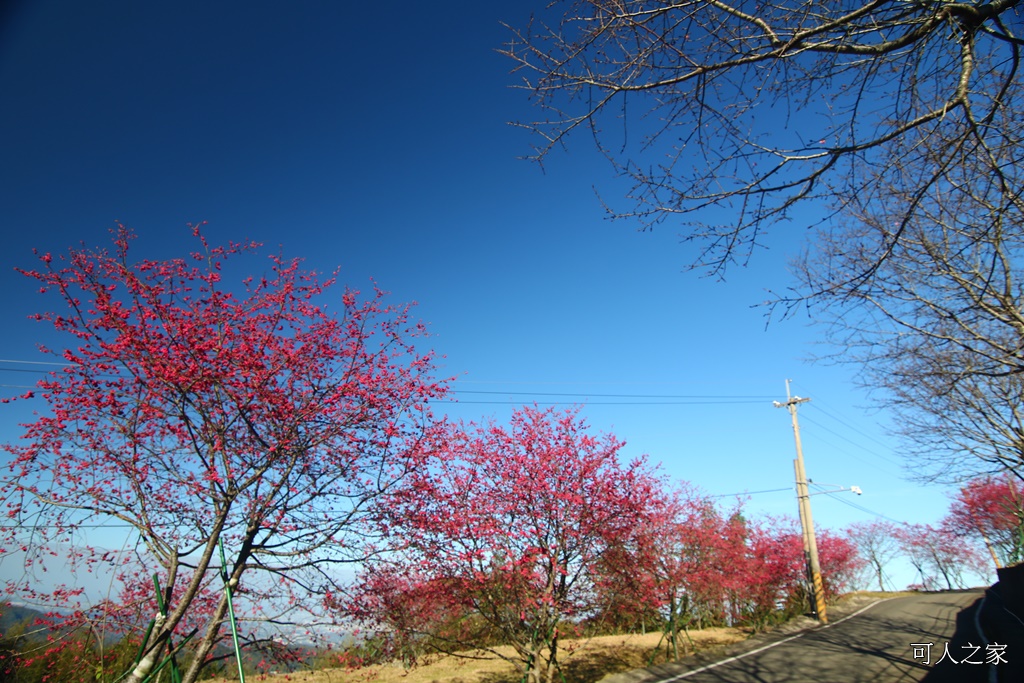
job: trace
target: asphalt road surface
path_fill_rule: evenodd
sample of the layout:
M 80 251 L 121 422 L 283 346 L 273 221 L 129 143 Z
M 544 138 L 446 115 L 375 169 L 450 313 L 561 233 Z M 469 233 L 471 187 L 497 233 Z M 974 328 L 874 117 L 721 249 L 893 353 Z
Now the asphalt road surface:
M 750 641 L 747 649 L 718 662 L 707 664 L 670 664 L 639 672 L 624 673 L 618 683 L 808 683 L 812 682 L 835 683 L 901 683 L 915 681 L 939 682 L 935 672 L 929 673 L 943 655 L 948 643 L 950 655 L 959 661 L 965 657 L 984 662 L 987 651 L 964 652 L 960 650 L 964 626 L 972 623 L 973 610 L 984 592 L 980 590 L 924 594 L 889 599 L 874 603 L 846 618 L 838 616 L 830 625 L 788 635 L 776 635 L 762 641 Z M 953 668 L 947 660 L 941 682 L 987 680 L 988 666 L 959 663 Z M 1024 654 L 1005 651 L 1002 655 L 1008 658 Z M 959 615 L 961 632 L 954 640 Z

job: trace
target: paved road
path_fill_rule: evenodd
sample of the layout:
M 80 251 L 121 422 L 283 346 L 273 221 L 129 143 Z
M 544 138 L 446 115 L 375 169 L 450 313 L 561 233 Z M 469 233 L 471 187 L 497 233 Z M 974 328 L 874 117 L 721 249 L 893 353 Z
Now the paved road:
M 978 601 L 984 593 L 979 590 L 918 595 L 881 601 L 846 619 L 836 619 L 832 624 L 796 634 L 771 639 L 720 663 L 708 665 L 665 665 L 641 674 L 637 672 L 622 675 L 625 680 L 615 683 L 655 683 L 711 683 L 859 683 L 902 683 L 923 680 L 931 667 L 923 662 L 922 651 L 915 652 L 912 643 L 935 643 L 931 651 L 931 665 L 942 656 L 944 644 L 953 640 L 958 614 Z M 956 669 L 956 673 L 975 674 L 961 668 L 969 665 L 960 664 Z M 988 667 L 973 667 L 980 672 Z

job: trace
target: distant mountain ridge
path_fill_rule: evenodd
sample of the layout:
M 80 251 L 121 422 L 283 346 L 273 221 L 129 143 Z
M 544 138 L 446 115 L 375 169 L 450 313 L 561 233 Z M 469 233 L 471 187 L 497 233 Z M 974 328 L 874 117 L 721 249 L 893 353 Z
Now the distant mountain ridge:
M 9 603 L 0 604 L 0 635 L 6 635 L 11 629 L 23 627 L 25 633 L 29 633 L 31 639 L 45 640 L 46 628 L 40 627 L 39 633 L 30 633 L 36 630 L 35 624 L 37 620 L 45 617 L 45 612 L 25 606 Z

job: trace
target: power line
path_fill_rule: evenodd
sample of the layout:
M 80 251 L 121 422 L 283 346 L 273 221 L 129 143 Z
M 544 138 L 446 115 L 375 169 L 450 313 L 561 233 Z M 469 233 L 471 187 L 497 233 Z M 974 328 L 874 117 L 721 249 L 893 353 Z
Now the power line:
M 871 462 L 857 454 L 837 445 L 815 433 L 814 434 L 814 442 L 826 445 L 835 452 L 843 454 L 863 464 L 874 471 L 893 477 L 898 478 L 903 477 L 900 473 L 892 471 L 873 462 Z M 874 453 L 869 452 L 870 454 L 875 455 Z
M 715 498 L 730 497 L 765 493 L 780 492 L 784 491 L 789 492 L 793 491 L 792 487 L 785 487 L 787 488 L 753 491 L 746 491 L 738 493 L 724 494 L 717 494 L 708 497 Z
M 496 385 L 527 385 L 531 386 L 538 385 L 590 385 L 643 386 L 656 385 L 677 386 L 688 383 L 679 381 L 671 381 L 639 379 L 625 381 L 621 380 L 559 380 L 537 379 L 469 379 L 458 377 L 452 381 L 459 384 Z M 770 395 L 758 395 L 758 396 L 770 398 Z
M 152 531 L 176 531 L 188 525 L 184 522 L 165 522 L 146 525 L 141 524 L 134 524 L 122 521 L 113 521 L 104 523 L 70 523 L 64 524 L 42 523 L 30 523 L 19 525 L 0 525 L 0 531 L 8 532 L 12 531 L 32 534 L 45 530 L 56 530 L 63 533 L 54 536 L 55 539 L 63 535 L 70 535 L 82 530 L 110 530 L 127 529 L 142 530 L 146 528 Z
M 562 392 L 539 392 L 452 389 L 447 393 L 462 395 L 538 396 L 549 397 L 598 398 L 678 400 L 684 400 L 689 404 L 710 403 L 754 403 L 768 400 L 772 397 L 765 395 L 750 395 L 660 394 L 638 394 Z M 0 359 L 0 363 L 66 366 L 66 364 L 57 363 Z M 13 368 L 0 368 L 0 372 L 45 373 L 50 371 L 39 369 Z M 462 403 L 507 403 L 494 401 L 458 401 Z M 457 379 L 456 385 L 466 381 Z
M 817 491 L 855 509 L 900 525 L 905 525 L 906 521 L 897 520 L 853 502 L 842 497 L 837 496 L 834 492 L 826 490 L 819 490 Z M 815 487 L 820 489 L 820 486 L 814 485 Z
M 640 406 L 661 405 L 728 405 L 762 403 L 762 401 L 735 401 L 724 400 L 720 401 L 582 401 L 588 406 L 611 405 L 625 406 L 634 405 Z M 504 401 L 474 400 L 440 400 L 431 402 L 436 403 L 459 405 L 520 405 L 523 401 L 511 400 Z M 549 406 L 576 405 L 582 402 L 578 401 L 560 401 L 532 402 L 539 406 Z
M 822 408 L 819 404 L 815 408 L 815 409 L 853 431 L 883 447 L 888 448 L 888 445 L 871 435 L 850 424 L 839 417 Z
M 822 407 L 820 401 L 811 404 L 812 412 L 819 412 L 843 426 L 887 450 L 891 449 L 891 445 L 860 429 L 838 415 Z M 869 448 L 827 427 L 810 417 L 805 416 L 805 420 L 817 425 L 822 429 L 831 433 L 858 448 L 863 450 L 869 454 L 902 468 L 902 463 L 888 458 Z
M 511 395 L 555 396 L 614 398 L 642 398 L 665 399 L 709 399 L 762 401 L 770 399 L 770 397 L 755 395 L 687 395 L 665 394 L 612 394 L 568 392 L 533 392 L 453 389 L 450 393 L 460 394 Z
M 824 430 L 855 446 L 856 446 L 877 457 L 899 467 L 901 463 L 881 455 L 858 444 L 847 437 L 825 426 L 821 422 L 805 416 L 805 421 L 815 425 Z
M 54 362 L 34 361 L 7 359 L 0 359 L 0 363 L 35 365 L 57 366 L 64 367 L 70 364 L 74 364 L 76 363 L 64 362 L 62 363 Z

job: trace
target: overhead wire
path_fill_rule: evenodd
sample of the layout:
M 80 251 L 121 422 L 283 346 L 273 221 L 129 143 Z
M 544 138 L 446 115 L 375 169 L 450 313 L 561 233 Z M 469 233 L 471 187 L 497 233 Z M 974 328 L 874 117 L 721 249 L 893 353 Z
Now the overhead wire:
M 68 362 L 37 361 L 6 359 L 0 359 L 0 363 L 35 365 L 39 365 L 58 366 L 62 367 L 68 365 Z
M 453 388 L 448 393 L 454 395 L 517 396 L 560 397 L 575 399 L 583 399 L 590 405 L 683 405 L 752 404 L 770 400 L 770 396 L 765 395 L 733 394 L 722 395 L 702 394 L 681 394 L 556 392 L 547 391 L 533 392 L 521 391 L 475 390 Z M 468 404 L 519 404 L 519 400 L 442 400 L 437 403 Z M 0 364 L 62 366 L 68 365 L 63 363 L 6 359 L 0 359 Z M 0 371 L 47 374 L 49 370 L 29 368 L 8 368 L 0 367 Z M 540 405 L 562 405 L 582 402 L 569 400 L 561 401 L 536 402 Z M 606 399 L 626 399 L 622 401 L 589 401 L 593 398 Z M 0 385 L 9 388 L 34 388 L 18 385 Z M 467 380 L 456 380 L 456 384 Z
M 581 400 L 538 401 L 536 405 L 562 405 L 582 402 L 591 405 L 724 405 L 761 403 L 769 398 L 756 395 L 665 394 L 602 393 L 558 392 L 543 391 L 539 392 L 513 391 L 452 389 L 449 393 L 457 395 L 513 396 L 536 397 L 561 397 Z M 479 404 L 517 404 L 522 401 L 513 399 L 503 400 L 472 400 L 455 399 L 440 402 L 472 405 Z M 620 401 L 591 401 L 595 398 L 600 399 L 627 399 Z
M 881 446 L 888 449 L 889 445 L 851 424 L 846 420 L 832 412 L 823 408 L 820 400 L 815 400 L 808 403 L 806 407 L 812 412 L 819 412 L 838 423 L 844 427 Z M 902 463 L 878 453 L 876 450 L 869 448 L 830 428 L 803 412 L 801 416 L 801 420 L 815 425 L 873 456 L 898 467 L 902 467 Z M 888 472 L 891 476 L 902 476 Z
M 819 402 L 810 404 L 814 410 L 820 411 L 825 415 L 853 431 L 883 447 L 888 447 L 888 445 L 875 437 L 854 426 L 837 416 L 824 409 Z
M 746 491 L 737 493 L 723 494 L 717 494 L 709 496 L 711 498 L 718 498 L 738 496 L 751 495 L 757 494 L 779 492 L 785 491 L 792 492 L 794 487 L 788 487 L 784 488 L 754 491 Z
M 755 395 L 714 395 L 698 394 L 694 395 L 686 394 L 614 394 L 570 392 L 529 392 L 485 390 L 469 390 L 453 389 L 450 393 L 464 394 L 511 395 L 558 396 L 592 397 L 607 398 L 647 398 L 670 399 L 728 399 L 765 401 L 770 397 Z
M 566 401 L 533 401 L 529 402 L 541 406 L 574 405 L 584 403 L 588 406 L 598 406 L 607 405 L 624 406 L 635 405 L 640 406 L 663 405 L 728 405 L 761 403 L 761 401 L 736 401 L 730 400 L 708 401 L 648 401 L 644 400 L 624 401 L 594 401 L 568 400 Z M 523 401 L 513 400 L 442 400 L 432 402 L 456 405 L 520 405 Z
M 851 507 L 858 510 L 900 525 L 906 525 L 906 521 L 897 520 L 853 502 L 843 497 L 837 496 L 835 492 L 821 489 L 820 485 L 811 483 L 809 484 L 817 489 L 816 493 L 820 493 Z
M 901 466 L 898 462 L 867 449 L 839 433 L 826 427 L 819 422 L 802 415 L 802 422 L 809 423 L 853 445 L 866 451 L 867 453 L 898 467 Z M 829 445 L 834 449 L 847 455 L 888 475 L 899 477 L 903 475 L 880 468 L 877 464 L 871 463 L 859 456 L 849 451 L 837 446 L 818 436 L 814 437 Z
M 450 394 L 474 396 L 541 397 L 563 397 L 567 399 L 584 399 L 587 404 L 595 406 L 610 405 L 624 406 L 631 405 L 643 406 L 658 405 L 727 405 L 760 403 L 772 399 L 767 395 L 735 394 L 712 395 L 707 394 L 592 393 L 543 391 L 539 392 L 486 390 L 452 389 Z M 895 465 L 901 464 L 871 450 L 804 414 L 804 420 L 880 459 Z M 818 411 L 867 439 L 884 446 L 885 444 L 817 404 L 812 404 Z M 511 399 L 505 400 L 442 400 L 436 402 L 442 403 L 470 405 L 513 405 L 522 401 Z M 0 364 L 51 366 L 66 366 L 66 363 L 9 359 L 0 359 Z M 778 492 L 792 490 L 787 488 L 714 495 L 713 498 Z M 872 515 L 895 521 L 881 514 L 841 498 L 835 498 L 842 503 Z M 48 370 L 29 368 L 6 368 L 0 367 L 0 371 L 46 373 Z M 538 405 L 563 405 L 582 402 L 578 400 L 536 402 Z M 31 389 L 35 387 L 22 385 L 0 384 L 4 388 Z M 851 453 L 837 449 L 866 464 L 864 460 Z M 625 399 L 613 401 L 589 401 L 594 398 L 603 399 Z M 543 382 L 529 382 L 534 385 Z M 835 496 L 823 490 L 826 495 Z M 472 383 L 492 383 L 477 381 Z M 462 380 L 466 384 L 472 381 Z

